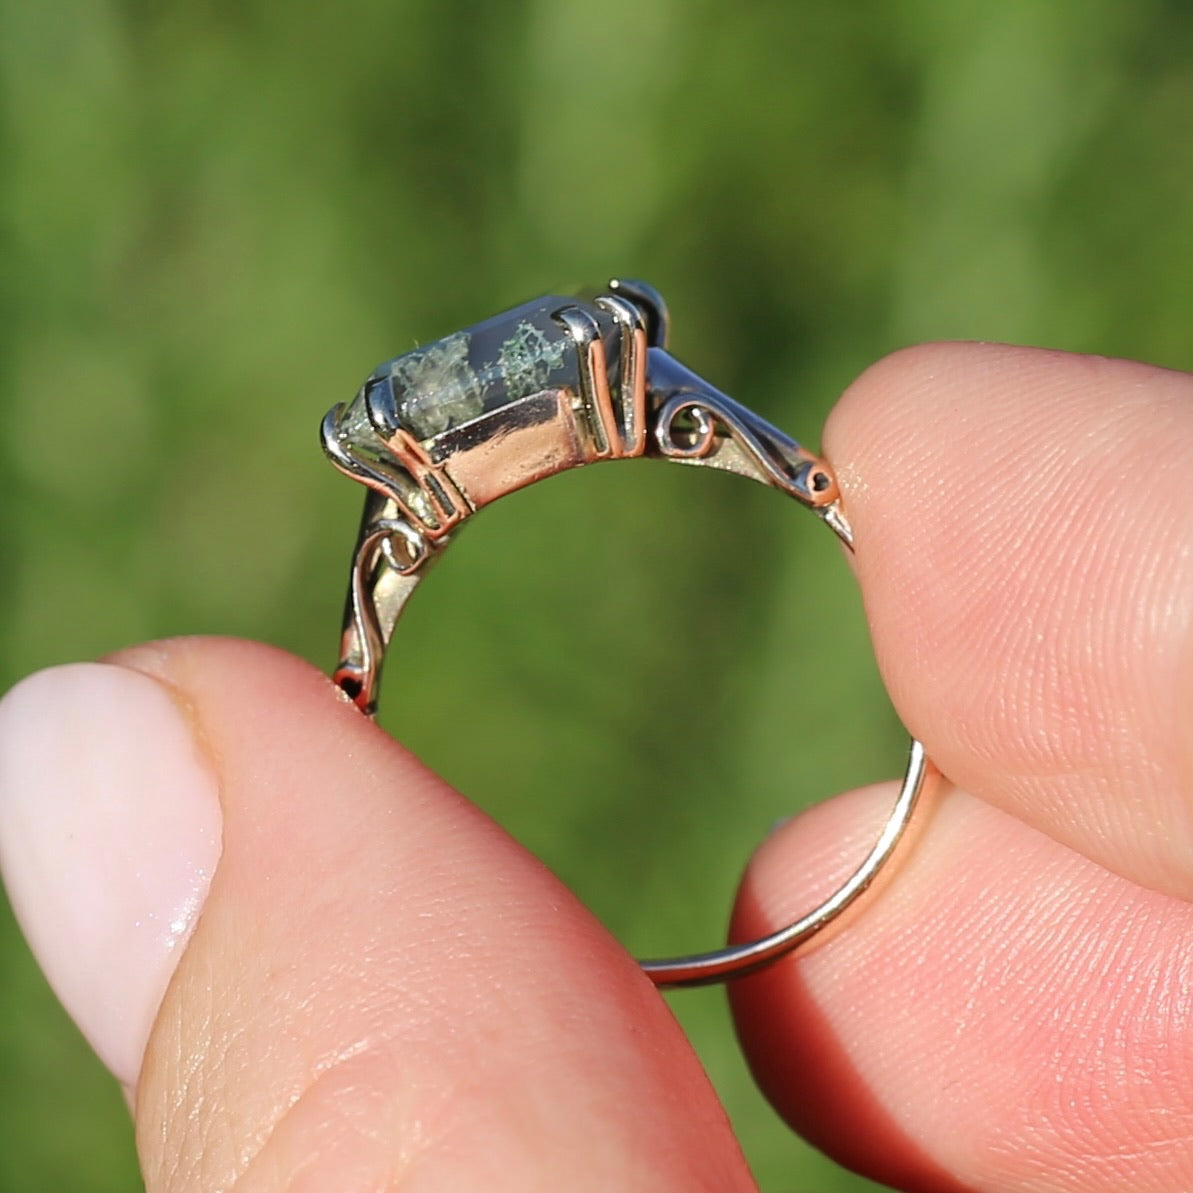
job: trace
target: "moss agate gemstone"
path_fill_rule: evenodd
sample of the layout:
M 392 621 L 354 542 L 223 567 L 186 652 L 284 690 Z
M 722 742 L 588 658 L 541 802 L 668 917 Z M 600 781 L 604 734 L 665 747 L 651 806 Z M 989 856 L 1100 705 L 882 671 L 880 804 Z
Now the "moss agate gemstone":
M 347 411 L 349 423 L 368 422 L 363 400 L 366 392 L 380 385 L 384 392 L 373 395 L 373 402 L 386 410 L 390 421 L 423 442 L 529 396 L 552 390 L 579 390 L 576 346 L 552 317 L 553 313 L 568 305 L 582 305 L 598 322 L 605 347 L 611 385 L 616 386 L 619 351 L 619 329 L 611 316 L 599 307 L 556 296 L 546 296 L 510 310 L 381 365 L 373 374 L 354 404 L 361 403 L 360 412 Z

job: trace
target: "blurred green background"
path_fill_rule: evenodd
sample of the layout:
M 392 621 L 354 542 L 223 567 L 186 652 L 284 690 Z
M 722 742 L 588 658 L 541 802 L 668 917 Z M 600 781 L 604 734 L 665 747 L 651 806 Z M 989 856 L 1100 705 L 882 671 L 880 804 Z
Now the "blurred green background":
M 334 661 L 348 560 L 362 492 L 323 462 L 315 433 L 324 410 L 352 393 L 375 363 L 536 294 L 628 274 L 651 279 L 671 301 L 675 353 L 730 393 L 812 445 L 835 396 L 869 361 L 906 342 L 945 337 L 1007 339 L 1193 367 L 1193 8 L 1181 0 L 1036 0 L 879 3 L 516 0 L 488 5 L 460 0 L 179 0 L 0 0 L 0 687 L 35 669 L 163 634 L 224 633 L 264 638 L 328 666 Z M 873 673 L 860 610 L 829 534 L 776 495 L 738 480 L 645 463 L 576 473 L 512 497 L 480 517 L 411 604 L 387 678 L 384 723 L 540 853 L 634 949 L 648 954 L 711 944 L 722 930 L 739 867 L 772 822 L 819 796 L 899 770 L 903 737 Z M 5 910 L 0 939 L 0 1193 L 128 1190 L 139 1184 L 122 1102 L 48 994 Z M 763 1189 L 773 1193 L 872 1189 L 792 1138 L 751 1088 L 718 990 L 673 997 L 738 1127 Z M 450 734 L 446 710 L 463 707 L 470 732 Z

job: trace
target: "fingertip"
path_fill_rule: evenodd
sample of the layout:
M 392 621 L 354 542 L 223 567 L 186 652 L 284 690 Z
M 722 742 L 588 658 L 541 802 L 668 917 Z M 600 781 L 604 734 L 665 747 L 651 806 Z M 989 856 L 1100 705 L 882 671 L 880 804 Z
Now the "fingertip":
M 1193 377 L 1126 361 L 994 344 L 930 344 L 894 353 L 865 372 L 842 397 L 826 428 L 825 451 L 838 473 L 856 544 L 853 560 L 884 681 L 902 721 L 953 781 L 1130 879 L 1185 898 L 1193 894 L 1193 832 L 1183 793 L 1193 762 L 1183 698 L 1188 689 L 1193 611 L 1193 508 L 1186 483 L 1193 460 Z
M 840 1161 L 880 1181 L 908 1188 L 1032 1190 L 1062 1174 L 1088 1193 L 1116 1193 L 1120 1188 L 1185 1188 L 1193 1171 L 1187 1128 L 1193 1104 L 1186 1076 L 1193 1037 L 1184 1016 L 1171 1013 L 1188 985 L 1188 949 L 1193 917 L 1186 902 L 1135 886 L 962 790 L 945 788 L 895 874 L 845 930 L 822 946 L 735 984 L 731 999 L 742 1044 L 764 1092 L 789 1122 Z M 881 822 L 892 789 L 875 788 L 840 797 L 787 827 L 760 850 L 747 874 L 738 904 L 737 931 L 754 934 L 782 924 L 849 870 L 839 841 L 855 849 Z
M 376 1187 L 399 1174 L 410 1186 L 524 1188 L 564 1183 L 573 1188 L 750 1188 L 747 1172 L 711 1089 L 667 1009 L 629 957 L 541 864 L 338 695 L 332 684 L 299 660 L 250 643 L 181 639 L 124 657 L 181 690 L 218 768 L 224 815 L 224 852 L 204 912 L 167 995 L 149 1046 L 137 1099 L 138 1131 L 149 1188 L 289 1187 L 298 1171 L 323 1187 Z

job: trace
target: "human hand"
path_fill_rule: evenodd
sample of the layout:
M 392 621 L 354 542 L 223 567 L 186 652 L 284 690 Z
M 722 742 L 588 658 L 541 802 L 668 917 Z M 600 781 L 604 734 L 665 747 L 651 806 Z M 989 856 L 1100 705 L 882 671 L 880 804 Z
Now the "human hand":
M 1193 790 L 1193 379 L 1134 365 L 1003 348 L 942 345 L 897 355 L 868 372 L 842 400 L 825 435 L 859 544 L 855 561 L 883 670 L 899 712 L 951 779 L 895 878 L 827 945 L 734 985 L 740 1034 L 765 1090 L 791 1122 L 851 1165 L 912 1190 L 1172 1190 L 1192 1186 L 1193 820 L 1187 809 Z M 745 1190 L 753 1186 L 706 1079 L 662 1002 L 623 951 L 541 865 L 343 701 L 327 680 L 292 658 L 244 642 L 180 640 L 33 677 L 0 704 L 0 853 L 14 906 L 54 986 L 133 1101 L 147 1190 L 441 1189 Z M 734 931 L 747 936 L 779 925 L 837 879 L 886 812 L 890 791 L 851 793 L 799 818 L 763 845 L 742 887 Z

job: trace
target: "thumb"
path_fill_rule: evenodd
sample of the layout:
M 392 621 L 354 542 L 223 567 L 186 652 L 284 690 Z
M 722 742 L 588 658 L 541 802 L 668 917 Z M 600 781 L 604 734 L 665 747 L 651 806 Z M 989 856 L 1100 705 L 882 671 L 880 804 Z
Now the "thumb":
M 343 701 L 327 679 L 288 656 L 246 643 L 188 640 L 133 651 L 108 665 L 66 667 L 28 679 L 0 703 L 0 855 L 15 910 L 59 995 L 118 1079 L 132 1090 L 147 1193 L 211 1190 L 542 1189 L 748 1189 L 754 1187 L 707 1081 L 662 1001 L 620 948 L 542 866 Z

